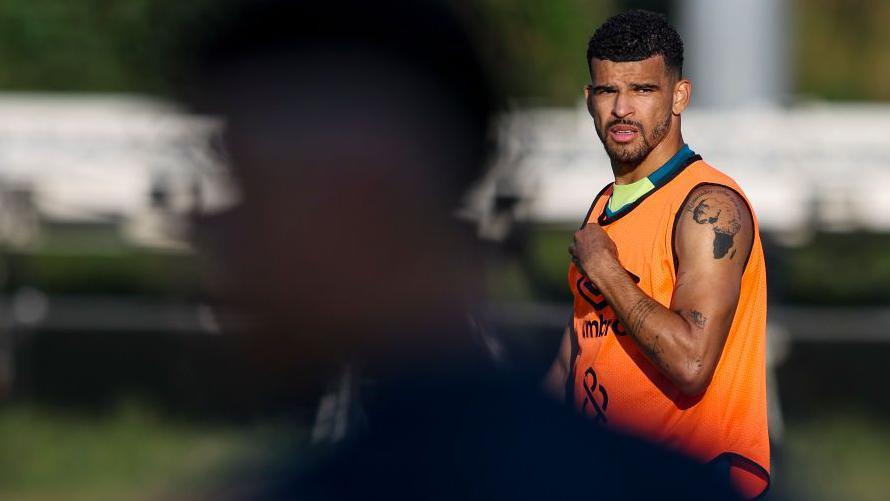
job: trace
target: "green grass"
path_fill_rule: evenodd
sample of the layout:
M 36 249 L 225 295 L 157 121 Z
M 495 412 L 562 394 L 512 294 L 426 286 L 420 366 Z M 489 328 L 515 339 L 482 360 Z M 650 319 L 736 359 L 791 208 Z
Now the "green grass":
M 144 405 L 129 403 L 106 415 L 90 415 L 20 404 L 0 408 L 0 500 L 40 500 L 165 499 L 175 494 L 176 499 L 188 498 L 215 485 L 237 466 L 259 458 L 266 451 L 296 438 L 293 434 L 286 436 L 283 428 L 271 424 L 248 427 L 188 423 L 165 417 Z
M 196 296 L 199 292 L 198 265 L 193 254 L 184 253 L 156 252 L 126 247 L 110 247 L 101 252 L 71 252 L 55 252 L 51 249 L 30 252 L 26 254 L 7 254 L 5 257 L 9 275 L 4 286 L 8 291 L 25 286 L 37 288 L 49 294 L 104 294 L 182 297 Z
M 890 427 L 885 421 L 861 414 L 837 414 L 810 419 L 804 422 L 788 424 L 786 440 L 786 466 L 779 473 L 786 478 L 776 480 L 791 487 L 796 499 L 877 501 L 887 499 L 890 486 Z
M 0 405 L 0 499 L 17 501 L 70 500 L 90 500 L 193 499 L 231 478 L 233 472 L 263 464 L 280 451 L 305 443 L 305 430 L 271 422 L 255 425 L 204 424 L 173 419 L 144 404 L 129 402 L 106 414 L 88 414 L 26 404 Z M 837 413 L 787 423 L 783 464 L 774 473 L 776 483 L 790 488 L 794 499 L 828 500 L 843 499 L 868 501 L 885 499 L 890 486 L 890 426 L 880 419 L 857 413 Z

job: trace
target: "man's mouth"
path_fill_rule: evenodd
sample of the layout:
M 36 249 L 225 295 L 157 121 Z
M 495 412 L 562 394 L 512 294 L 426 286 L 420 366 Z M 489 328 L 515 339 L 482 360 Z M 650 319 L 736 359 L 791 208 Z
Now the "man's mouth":
M 639 130 L 635 127 L 628 125 L 618 124 L 620 125 L 615 125 L 609 128 L 608 132 L 613 141 L 620 143 L 626 143 L 635 139 L 639 135 Z

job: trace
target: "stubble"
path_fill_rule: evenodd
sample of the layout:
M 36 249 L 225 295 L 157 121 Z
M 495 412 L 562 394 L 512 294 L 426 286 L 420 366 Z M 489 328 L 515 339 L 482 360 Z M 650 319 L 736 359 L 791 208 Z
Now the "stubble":
M 664 120 L 657 123 L 653 129 L 651 136 L 647 135 L 645 127 L 640 122 L 624 119 L 618 119 L 610 121 L 607 126 L 597 131 L 599 137 L 612 163 L 616 165 L 635 166 L 642 162 L 649 154 L 666 136 L 670 126 L 672 114 L 668 112 Z M 640 141 L 627 145 L 617 145 L 609 142 L 607 130 L 615 125 L 629 125 L 637 128 L 640 132 Z

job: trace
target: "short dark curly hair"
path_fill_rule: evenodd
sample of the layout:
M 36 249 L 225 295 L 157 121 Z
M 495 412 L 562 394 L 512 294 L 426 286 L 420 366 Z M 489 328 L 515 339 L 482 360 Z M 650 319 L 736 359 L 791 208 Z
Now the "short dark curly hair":
M 587 51 L 587 62 L 589 70 L 593 58 L 618 62 L 638 61 L 658 55 L 663 56 L 667 68 L 676 71 L 677 76 L 682 75 L 683 55 L 684 49 L 682 39 L 676 30 L 663 15 L 646 10 L 636 9 L 617 14 L 605 21 L 595 32 L 589 41 Z

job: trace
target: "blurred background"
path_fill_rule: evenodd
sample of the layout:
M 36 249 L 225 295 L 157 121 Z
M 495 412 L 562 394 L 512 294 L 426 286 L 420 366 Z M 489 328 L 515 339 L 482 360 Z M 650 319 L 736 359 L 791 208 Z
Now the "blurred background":
M 220 123 L 214 117 L 189 114 L 171 101 L 166 69 L 172 37 L 186 22 L 215 13 L 216 3 L 209 0 L 5 0 L 0 7 L 0 444 L 0 499 L 141 499 L 201 491 L 245 461 L 311 442 L 318 399 L 281 407 L 284 391 L 271 376 L 246 370 L 238 339 L 220 326 L 191 237 L 191 222 L 229 209 L 239 199 L 219 145 Z M 597 191 L 612 179 L 609 164 L 581 102 L 581 89 L 589 78 L 584 58 L 588 36 L 607 16 L 634 6 L 664 12 L 679 28 L 686 43 L 686 70 L 694 85 L 693 104 L 684 115 L 684 138 L 706 160 L 736 178 L 751 200 L 761 224 L 770 284 L 769 351 L 771 431 L 774 445 L 774 491 L 796 493 L 803 499 L 883 499 L 890 488 L 890 401 L 881 382 L 890 351 L 890 35 L 890 2 L 879 0 L 676 0 L 672 1 L 482 0 L 459 7 L 509 104 L 493 132 L 499 151 L 471 196 L 466 213 L 475 221 L 490 264 L 485 322 L 502 346 L 502 364 L 544 368 L 552 359 L 571 306 L 565 279 L 568 241 Z

